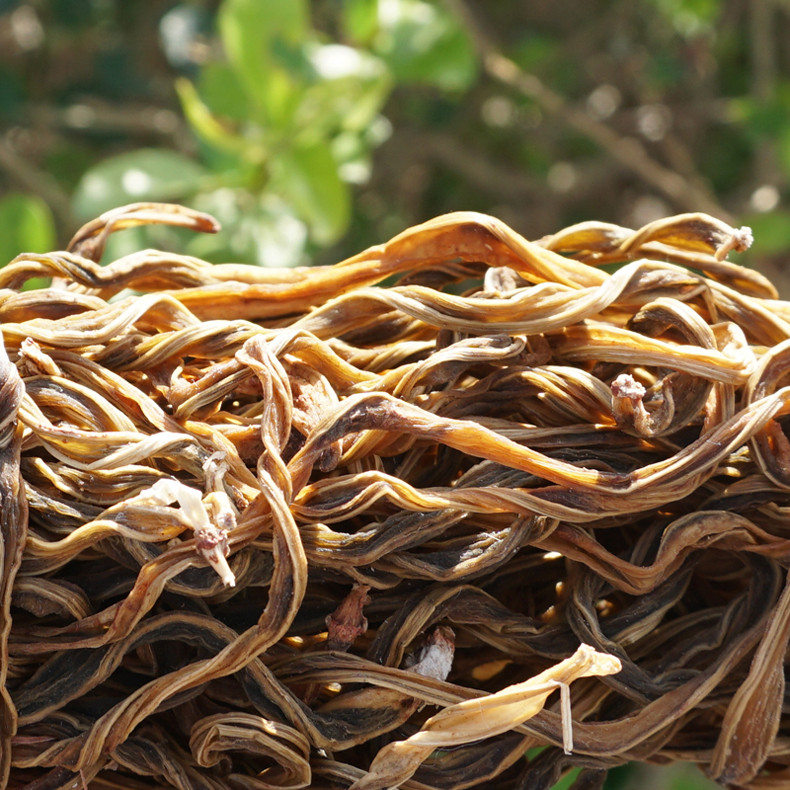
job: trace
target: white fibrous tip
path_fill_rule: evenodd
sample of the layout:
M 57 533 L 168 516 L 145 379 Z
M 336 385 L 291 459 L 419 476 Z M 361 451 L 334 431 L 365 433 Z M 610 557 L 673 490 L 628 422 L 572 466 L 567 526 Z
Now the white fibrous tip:
M 736 243 L 735 249 L 738 251 L 744 251 L 748 249 L 752 246 L 754 239 L 753 233 L 751 227 L 747 226 L 743 226 L 734 232 Z
M 620 398 L 627 398 L 633 401 L 640 401 L 644 396 L 646 391 L 643 385 L 635 380 L 630 374 L 624 373 L 616 377 L 611 384 L 611 391 L 614 396 Z
M 748 249 L 752 244 L 754 240 L 752 230 L 749 226 L 743 226 L 740 228 L 732 231 L 728 238 L 718 247 L 715 254 L 715 258 L 720 261 L 724 260 L 730 251 L 742 252 Z
M 226 532 L 211 526 L 206 528 L 195 531 L 196 549 L 201 556 L 207 561 L 220 577 L 225 586 L 234 587 L 236 583 L 235 576 L 226 559 L 228 548 Z
M 423 676 L 441 680 L 445 680 L 449 674 L 452 667 L 455 647 L 454 640 L 454 632 L 448 627 L 439 625 L 430 636 L 420 651 L 417 662 L 408 669 Z
M 141 491 L 138 496 L 140 499 L 149 500 L 161 505 L 168 505 L 177 500 L 177 493 L 178 488 L 181 484 L 173 478 L 162 478 L 150 487 Z
M 207 561 L 220 577 L 225 586 L 234 587 L 236 582 L 235 576 L 226 559 L 228 553 L 227 530 L 216 526 L 212 522 L 209 511 L 203 501 L 200 491 L 184 484 L 174 478 L 162 478 L 139 496 L 161 505 L 169 505 L 175 502 L 179 504 L 182 513 L 193 529 L 198 553 Z M 235 527 L 235 519 L 230 508 L 211 508 L 217 510 L 221 526 Z M 217 495 L 210 495 L 212 507 Z
M 203 469 L 205 470 L 207 466 L 214 462 L 219 463 L 225 461 L 226 457 L 226 453 L 221 450 L 215 450 L 206 460 L 203 465 Z
M 221 476 L 228 471 L 229 467 L 226 452 L 219 450 L 217 450 L 208 457 L 202 466 L 203 470 L 207 475 L 211 474 Z

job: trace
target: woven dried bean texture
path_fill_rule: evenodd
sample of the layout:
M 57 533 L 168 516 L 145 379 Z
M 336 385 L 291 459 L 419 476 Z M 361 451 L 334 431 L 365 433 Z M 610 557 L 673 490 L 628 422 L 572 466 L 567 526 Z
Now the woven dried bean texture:
M 749 244 L 749 235 L 699 213 L 669 218 L 636 231 L 589 221 L 531 243 L 492 217 L 466 212 L 439 217 L 334 266 L 281 270 L 223 264 L 149 250 L 100 265 L 108 234 L 144 223 L 164 223 L 215 233 L 212 218 L 174 205 L 138 204 L 110 212 L 77 232 L 68 251 L 20 256 L 0 270 L 0 528 L 0 786 L 34 790 L 340 788 L 548 788 L 568 769 L 581 766 L 577 788 L 600 788 L 609 768 L 631 761 L 695 761 L 723 785 L 765 789 L 790 787 L 790 707 L 785 698 L 784 662 L 790 633 L 790 444 L 782 426 L 790 413 L 790 309 L 765 278 L 726 259 Z M 22 290 L 31 277 L 52 277 L 47 289 Z

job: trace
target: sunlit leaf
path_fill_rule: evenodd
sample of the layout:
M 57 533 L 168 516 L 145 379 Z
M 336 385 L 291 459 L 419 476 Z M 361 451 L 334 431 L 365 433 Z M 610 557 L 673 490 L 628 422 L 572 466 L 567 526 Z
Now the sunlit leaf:
M 453 16 L 439 5 L 421 0 L 379 0 L 379 20 L 381 32 L 377 40 L 377 50 L 385 59 L 397 79 L 407 82 L 431 84 L 446 90 L 464 90 L 470 86 L 477 74 L 477 61 L 473 45 L 469 36 Z
M 783 129 L 782 129 L 778 139 L 778 155 L 785 174 L 790 174 L 790 128 L 789 130 L 786 123 Z
M 40 198 L 34 195 L 25 195 L 13 193 L 0 200 L 0 266 L 4 265 L 19 254 L 25 252 L 44 253 L 56 247 L 56 233 L 52 214 L 46 203 Z M 44 281 L 39 278 L 33 278 L 26 285 L 26 289 L 43 285 Z
M 652 0 L 652 4 L 669 20 L 677 32 L 686 37 L 698 35 L 708 30 L 720 12 L 721 4 L 718 0 Z
M 308 58 L 313 70 L 311 84 L 304 91 L 295 116 L 294 127 L 302 134 L 316 139 L 344 131 L 364 132 L 380 112 L 391 90 L 391 81 L 389 73 L 381 60 L 365 52 L 343 45 L 315 45 L 307 47 Z
M 304 36 L 308 21 L 308 8 L 305 0 L 290 0 L 286 3 L 279 0 L 224 0 L 218 14 L 218 24 L 227 56 L 240 75 L 253 86 L 257 86 L 261 76 L 267 69 L 270 57 L 268 48 L 275 41 L 280 39 L 295 43 Z
M 6 196 L 0 202 L 0 265 L 4 264 L 22 252 L 45 252 L 53 248 L 56 236 L 51 211 L 45 202 L 37 196 L 13 193 Z
M 248 235 L 255 255 L 255 262 L 262 266 L 275 267 L 294 266 L 304 262 L 305 248 L 307 243 L 308 231 L 306 225 L 300 218 L 295 216 L 289 207 L 279 201 L 268 200 L 263 202 L 260 213 L 256 216 L 245 217 L 240 226 L 242 236 Z
M 305 251 L 308 234 L 306 223 L 295 214 L 293 207 L 269 192 L 259 199 L 252 199 L 248 191 L 223 189 L 201 195 L 195 202 L 199 210 L 208 211 L 218 219 L 224 227 L 233 228 L 233 232 L 214 235 L 202 235 L 192 238 L 189 243 L 189 253 L 214 262 L 239 262 L 271 267 L 288 267 L 305 263 Z
M 294 147 L 273 158 L 271 165 L 272 171 L 271 189 L 294 206 L 298 215 L 304 218 L 310 228 L 312 238 L 319 244 L 326 245 L 336 241 L 346 229 L 350 218 L 350 196 L 348 188 L 338 174 L 338 166 L 327 143 L 317 142 L 307 145 Z
M 751 227 L 754 237 L 754 244 L 750 253 L 757 255 L 768 255 L 786 251 L 790 246 L 790 212 L 779 210 L 768 212 L 751 214 L 743 217 L 743 222 Z
M 790 80 L 782 80 L 775 83 L 769 96 L 758 98 L 753 96 L 740 98 L 731 102 L 733 115 L 739 120 L 745 122 L 747 131 L 758 138 L 754 144 L 761 145 L 760 136 L 773 138 L 783 135 L 787 129 L 787 116 L 790 103 Z
M 207 9 L 200 7 L 196 4 L 183 2 L 174 6 L 161 17 L 158 27 L 159 37 L 162 49 L 170 64 L 177 68 L 188 68 L 194 64 L 199 41 L 201 36 L 208 29 Z
M 605 790 L 631 790 L 635 788 L 648 787 L 661 788 L 661 790 L 717 790 L 720 786 L 705 777 L 700 768 L 690 763 L 677 763 L 669 765 L 654 766 L 635 762 L 610 769 L 604 785 Z M 559 783 L 551 790 L 559 790 Z
M 195 84 L 198 92 L 205 103 L 218 118 L 235 122 L 240 125 L 249 120 L 250 114 L 250 99 L 238 75 L 228 63 L 215 61 L 207 63 L 201 68 L 200 74 Z
M 342 4 L 342 22 L 345 34 L 351 40 L 358 43 L 368 43 L 378 29 L 378 0 L 345 0 Z
M 369 179 L 371 170 L 371 157 L 368 149 L 360 135 L 352 133 L 344 133 L 335 137 L 331 143 L 332 154 L 338 164 L 338 171 L 341 178 L 348 183 L 360 184 L 364 183 Z
M 293 86 L 288 74 L 277 66 L 274 53 L 284 45 L 296 45 L 304 38 L 308 25 L 308 6 L 305 0 L 224 0 L 218 14 L 218 24 L 226 55 L 250 97 L 252 104 L 260 109 L 266 122 L 281 125 L 287 121 Z
M 570 790 L 571 787 L 581 771 L 578 767 L 570 771 L 553 786 L 552 790 Z
M 236 153 L 243 152 L 246 146 L 245 142 L 231 127 L 228 121 L 223 123 L 204 100 L 205 93 L 199 93 L 191 82 L 183 78 L 176 80 L 175 85 L 185 116 L 196 135 L 217 149 Z
M 171 150 L 150 148 L 133 151 L 103 160 L 84 174 L 77 187 L 73 200 L 75 212 L 82 217 L 93 217 L 110 208 L 130 202 L 149 200 L 167 201 L 180 199 L 197 191 L 207 175 L 205 168 L 190 158 Z

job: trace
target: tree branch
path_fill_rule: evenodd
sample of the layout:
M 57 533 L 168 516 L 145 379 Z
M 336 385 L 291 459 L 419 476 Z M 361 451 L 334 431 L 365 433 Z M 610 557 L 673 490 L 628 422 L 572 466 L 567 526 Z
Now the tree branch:
M 447 5 L 461 20 L 472 37 L 486 73 L 491 77 L 507 85 L 538 104 L 544 111 L 559 118 L 570 127 L 595 142 L 612 158 L 668 198 L 680 209 L 688 211 L 705 211 L 733 225 L 734 220 L 710 191 L 684 178 L 654 159 L 638 139 L 622 136 L 606 125 L 568 103 L 563 96 L 547 86 L 535 75 L 524 71 L 515 63 L 502 54 L 501 50 L 481 27 L 464 0 L 444 0 Z

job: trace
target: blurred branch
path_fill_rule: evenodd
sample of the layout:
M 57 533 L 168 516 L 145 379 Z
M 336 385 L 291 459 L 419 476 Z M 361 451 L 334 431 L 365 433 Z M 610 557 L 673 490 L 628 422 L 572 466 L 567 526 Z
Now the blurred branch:
M 521 201 L 528 199 L 543 200 L 547 189 L 545 180 L 513 168 L 511 164 L 492 158 L 481 148 L 468 145 L 451 134 L 424 131 L 399 129 L 397 136 L 403 149 L 397 161 L 404 161 L 409 152 L 418 152 L 421 157 L 459 175 L 465 181 L 477 189 L 504 200 Z M 602 181 L 607 176 L 602 165 L 597 162 L 589 165 L 575 166 L 576 179 L 572 189 L 576 195 L 600 190 Z
M 16 151 L 6 136 L 0 137 L 0 169 L 23 190 L 37 195 L 43 199 L 52 211 L 59 237 L 66 238 L 73 232 L 76 222 L 72 212 L 69 196 L 49 174 L 39 169 Z
M 488 75 L 514 89 L 535 102 L 545 111 L 563 120 L 568 126 L 592 140 L 602 148 L 615 160 L 672 201 L 678 208 L 689 211 L 704 211 L 730 223 L 736 222 L 708 189 L 699 186 L 696 179 L 688 180 L 656 161 L 637 138 L 622 136 L 606 125 L 568 103 L 563 96 L 547 86 L 535 75 L 524 71 L 514 62 L 502 54 L 500 49 L 482 28 L 464 0 L 444 0 L 448 7 L 462 20 L 473 39 L 485 71 Z
M 470 148 L 455 136 L 448 134 L 419 131 L 410 134 L 402 134 L 412 149 L 420 152 L 453 172 L 457 173 L 477 188 L 498 196 L 510 199 L 519 199 L 531 194 L 539 194 L 543 186 L 539 181 L 513 169 L 505 164 L 496 162 L 489 158 L 479 149 Z
M 155 136 L 181 144 L 190 139 L 187 127 L 177 113 L 170 109 L 140 105 L 114 105 L 93 100 L 73 104 L 63 107 L 42 103 L 31 106 L 29 110 L 30 117 L 35 125 L 42 128 L 95 134 L 116 133 L 120 132 L 131 135 L 150 137 Z

